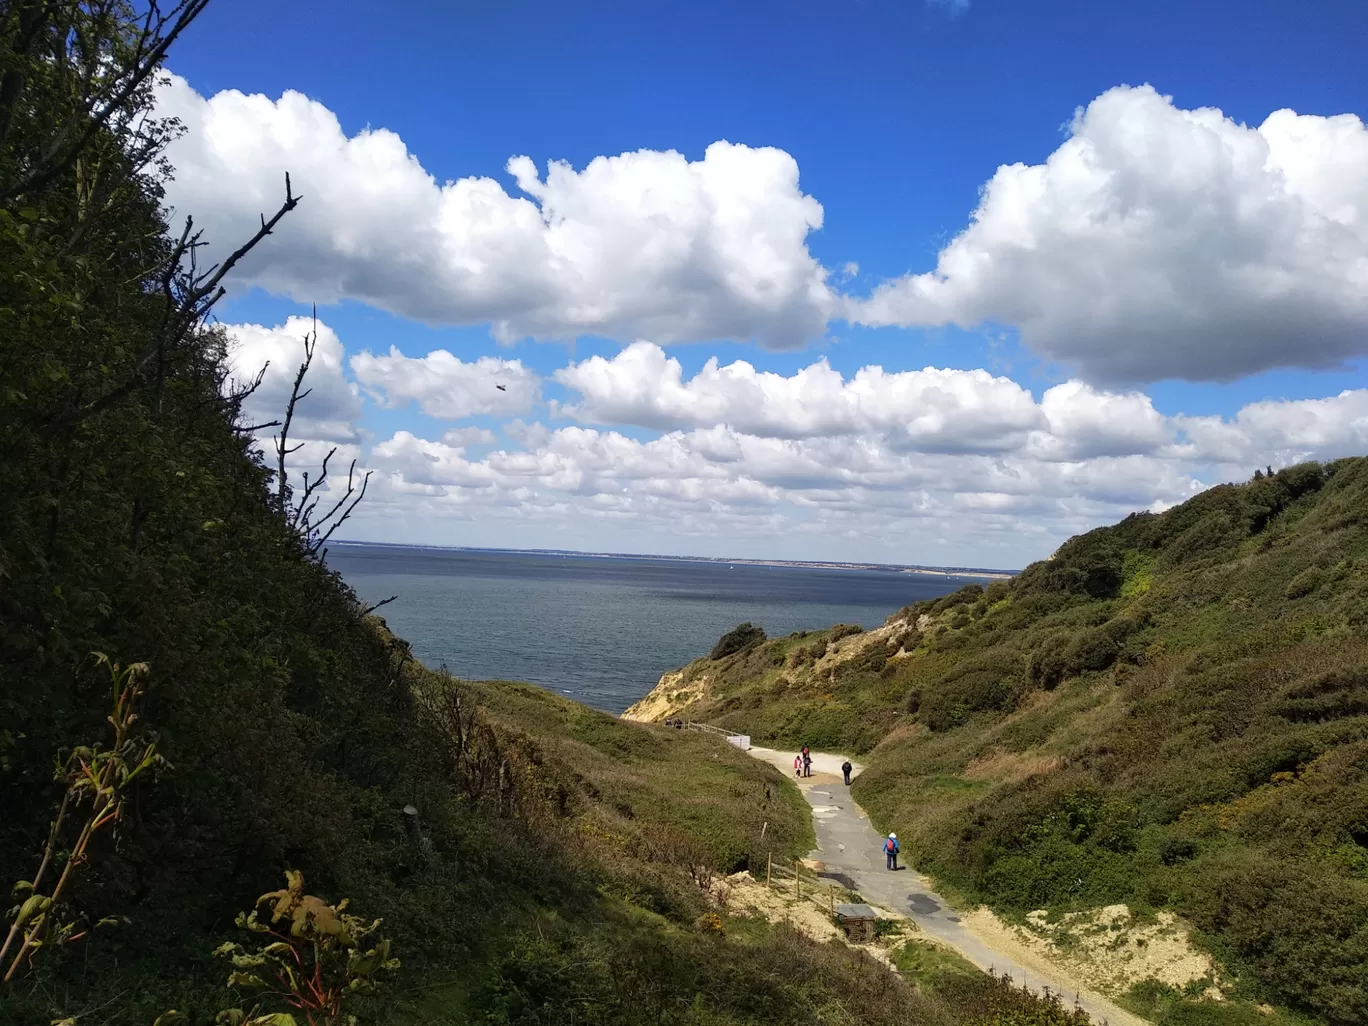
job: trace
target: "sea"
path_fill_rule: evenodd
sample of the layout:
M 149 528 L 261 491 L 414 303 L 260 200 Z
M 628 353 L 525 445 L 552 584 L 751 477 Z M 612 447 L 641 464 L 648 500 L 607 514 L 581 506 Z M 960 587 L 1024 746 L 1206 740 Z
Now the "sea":
M 771 637 L 847 623 L 873 628 L 906 604 L 946 594 L 978 578 L 905 573 L 894 570 L 834 569 L 803 565 L 762 565 L 654 557 L 420 547 L 350 543 L 330 546 L 327 559 L 368 605 L 395 596 L 378 613 L 424 663 L 467 679 L 525 680 L 616 715 L 647 694 L 663 674 L 707 653 L 722 634 L 746 620 L 762 626 Z

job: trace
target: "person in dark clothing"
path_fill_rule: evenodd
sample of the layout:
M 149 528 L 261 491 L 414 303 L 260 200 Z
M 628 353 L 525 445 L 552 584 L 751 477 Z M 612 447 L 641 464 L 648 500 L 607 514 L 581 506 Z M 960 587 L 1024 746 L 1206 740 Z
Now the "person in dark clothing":
M 844 777 L 844 782 L 846 786 L 850 785 L 853 767 L 850 761 L 846 760 L 841 767 Z
M 803 755 L 803 768 L 805 777 L 811 777 L 811 756 L 805 747 Z

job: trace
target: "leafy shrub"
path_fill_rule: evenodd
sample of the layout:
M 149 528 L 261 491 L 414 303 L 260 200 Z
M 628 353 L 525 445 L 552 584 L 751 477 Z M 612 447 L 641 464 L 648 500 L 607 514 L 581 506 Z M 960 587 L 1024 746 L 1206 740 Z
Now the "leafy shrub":
M 1031 654 L 1028 666 L 1028 678 L 1032 684 L 1047 689 L 1052 689 L 1069 675 L 1070 665 L 1066 653 L 1072 642 L 1072 637 L 1068 632 L 1060 630 L 1046 635 Z
M 1294 600 L 1305 596 L 1313 592 L 1324 583 L 1326 576 L 1325 570 L 1318 566 L 1311 566 L 1297 574 L 1286 584 L 1285 595 L 1289 600 Z
M 1368 881 L 1347 880 L 1311 860 L 1274 860 L 1246 854 L 1237 857 L 1227 854 L 1200 862 L 1201 875 L 1192 877 L 1184 897 L 1195 926 L 1219 937 L 1222 950 L 1285 993 L 1300 994 L 1307 1007 L 1330 1023 L 1350 1025 L 1368 1021 Z
M 1368 668 L 1338 669 L 1318 674 L 1308 681 L 1297 684 L 1287 689 L 1273 708 L 1274 714 L 1296 722 L 1312 723 L 1355 716 L 1368 716 Z
M 1021 693 L 1025 680 L 1025 663 L 1017 653 L 990 652 L 955 665 L 919 689 L 918 718 L 933 731 L 944 731 L 961 725 L 977 712 L 1005 710 L 1012 707 Z
M 884 645 L 870 645 L 863 653 L 840 664 L 837 669 L 838 677 L 881 672 L 888 661 L 888 652 Z
M 863 633 L 863 629 L 860 625 L 844 624 L 839 624 L 831 628 L 828 639 L 832 644 L 844 638 Z
M 1016 593 L 1044 592 L 1093 598 L 1111 598 L 1119 592 L 1123 578 L 1123 555 L 1104 528 L 1070 540 L 1063 545 L 1051 559 L 1030 565 L 1017 579 Z
M 1245 525 L 1224 510 L 1217 510 L 1197 522 L 1171 542 L 1165 549 L 1161 558 L 1166 566 L 1172 567 L 1218 556 L 1243 538 L 1246 532 Z
M 922 633 L 914 627 L 909 627 L 892 636 L 887 643 L 887 653 L 891 656 L 902 650 L 910 652 L 920 644 L 922 637 Z
M 744 622 L 723 635 L 709 653 L 708 658 L 712 660 L 719 660 L 765 641 L 767 636 L 762 628 L 749 622 Z
M 1012 581 L 1005 579 L 997 579 L 992 581 L 984 591 L 983 598 L 990 607 L 1010 597 L 1012 589 Z
M 931 604 L 929 612 L 934 616 L 965 605 L 971 604 L 983 595 L 983 589 L 981 585 L 975 584 L 968 584 L 950 594 L 936 600 Z
M 356 1019 L 345 1011 L 355 997 L 377 994 L 380 974 L 396 971 L 401 963 L 391 955 L 391 941 L 379 935 L 380 919 L 369 923 L 346 910 L 346 900 L 335 906 L 303 891 L 303 875 L 293 870 L 286 872 L 287 888 L 261 895 L 253 911 L 236 917 L 237 926 L 260 936 L 263 943 L 251 950 L 239 942 L 225 942 L 214 954 L 230 960 L 235 968 L 228 978 L 228 987 L 255 994 L 253 1009 L 233 1009 L 220 1013 L 217 1021 L 272 1026 L 293 1011 L 302 1011 L 308 1022 L 324 1026 L 341 1026 Z

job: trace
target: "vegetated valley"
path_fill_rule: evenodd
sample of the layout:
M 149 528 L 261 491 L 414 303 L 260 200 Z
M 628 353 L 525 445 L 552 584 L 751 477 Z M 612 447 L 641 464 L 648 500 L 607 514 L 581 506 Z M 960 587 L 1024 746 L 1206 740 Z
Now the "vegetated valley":
M 1142 982 L 1125 997 L 1133 1009 L 1165 1023 L 1302 1021 L 1346 1024 L 1368 1022 L 1368 458 L 1257 472 L 1248 483 L 1216 487 L 1160 515 L 1141 514 L 1073 539 L 1017 577 L 906 608 L 872 631 L 853 626 L 771 640 L 756 632 L 735 631 L 710 655 L 671 675 L 628 716 L 684 714 L 748 733 L 758 742 L 858 753 L 870 768 L 856 780 L 853 794 L 883 828 L 896 829 L 914 863 L 945 888 L 1015 919 L 1046 909 L 1050 918 L 1124 902 L 1141 917 L 1170 909 L 1185 918 L 1220 968 L 1219 992 L 1203 999 Z
M 524 685 L 461 683 L 422 666 L 325 564 L 326 540 L 365 493 L 359 478 L 340 496 L 309 489 L 287 441 L 291 409 L 278 424 L 251 425 L 241 411 L 254 383 L 230 380 L 225 338 L 209 318 L 225 273 L 310 197 L 283 181 L 279 207 L 243 229 L 242 248 L 218 266 L 198 265 L 192 227 L 172 236 L 163 207 L 164 146 L 179 126 L 156 119 L 150 89 L 168 49 L 205 6 L 188 0 L 161 13 L 118 2 L 0 3 L 0 588 L 0 878 L 11 897 L 0 925 L 0 1023 L 109 1024 L 636 1024 L 1074 1024 L 1080 1016 L 988 977 L 960 971 L 904 979 L 846 944 L 816 944 L 782 925 L 724 913 L 711 898 L 715 877 L 806 853 L 813 841 L 808 806 L 773 769 L 705 736 L 622 722 Z M 275 431 L 281 445 L 269 459 L 252 440 Z

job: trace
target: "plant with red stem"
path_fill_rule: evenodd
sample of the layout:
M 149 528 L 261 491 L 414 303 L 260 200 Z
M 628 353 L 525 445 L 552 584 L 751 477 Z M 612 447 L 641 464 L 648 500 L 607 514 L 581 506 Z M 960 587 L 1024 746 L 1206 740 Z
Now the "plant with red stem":
M 0 965 L 6 985 L 14 979 L 22 966 L 31 967 L 40 949 L 82 939 L 90 931 L 68 915 L 66 901 L 76 873 L 89 862 L 89 847 L 98 833 L 118 821 L 134 780 L 147 769 L 159 770 L 168 766 L 156 750 L 155 737 L 134 732 L 139 719 L 137 709 L 149 671 L 145 662 L 121 667 L 102 653 L 93 653 L 95 662 L 108 670 L 112 691 L 112 710 L 107 720 L 114 732 L 113 744 L 104 750 L 79 745 L 57 766 L 56 779 L 66 785 L 34 880 L 17 882 L 12 890 L 21 902 L 11 910 L 11 923 L 0 949 Z M 69 850 L 63 850 L 70 818 L 87 800 L 91 805 Z M 50 892 L 44 893 L 45 878 L 60 865 L 62 870 Z M 113 920 L 103 919 L 93 925 L 104 926 Z
M 298 1026 L 300 1016 L 311 1026 L 349 1026 L 357 1021 L 343 1007 L 352 997 L 377 993 L 379 986 L 378 974 L 399 968 L 400 962 L 390 956 L 391 941 L 379 935 L 380 919 L 368 923 L 346 911 L 348 903 L 345 899 L 335 906 L 303 891 L 303 875 L 294 869 L 286 871 L 287 888 L 261 895 L 253 912 L 238 915 L 237 925 L 261 936 L 265 943 L 254 951 L 236 942 L 225 943 L 214 954 L 231 959 L 235 969 L 228 978 L 228 986 L 258 992 L 261 998 L 252 1010 L 230 1009 L 221 1013 L 216 1021 L 227 1026 Z M 262 1012 L 266 1004 L 284 1004 L 292 1011 Z

